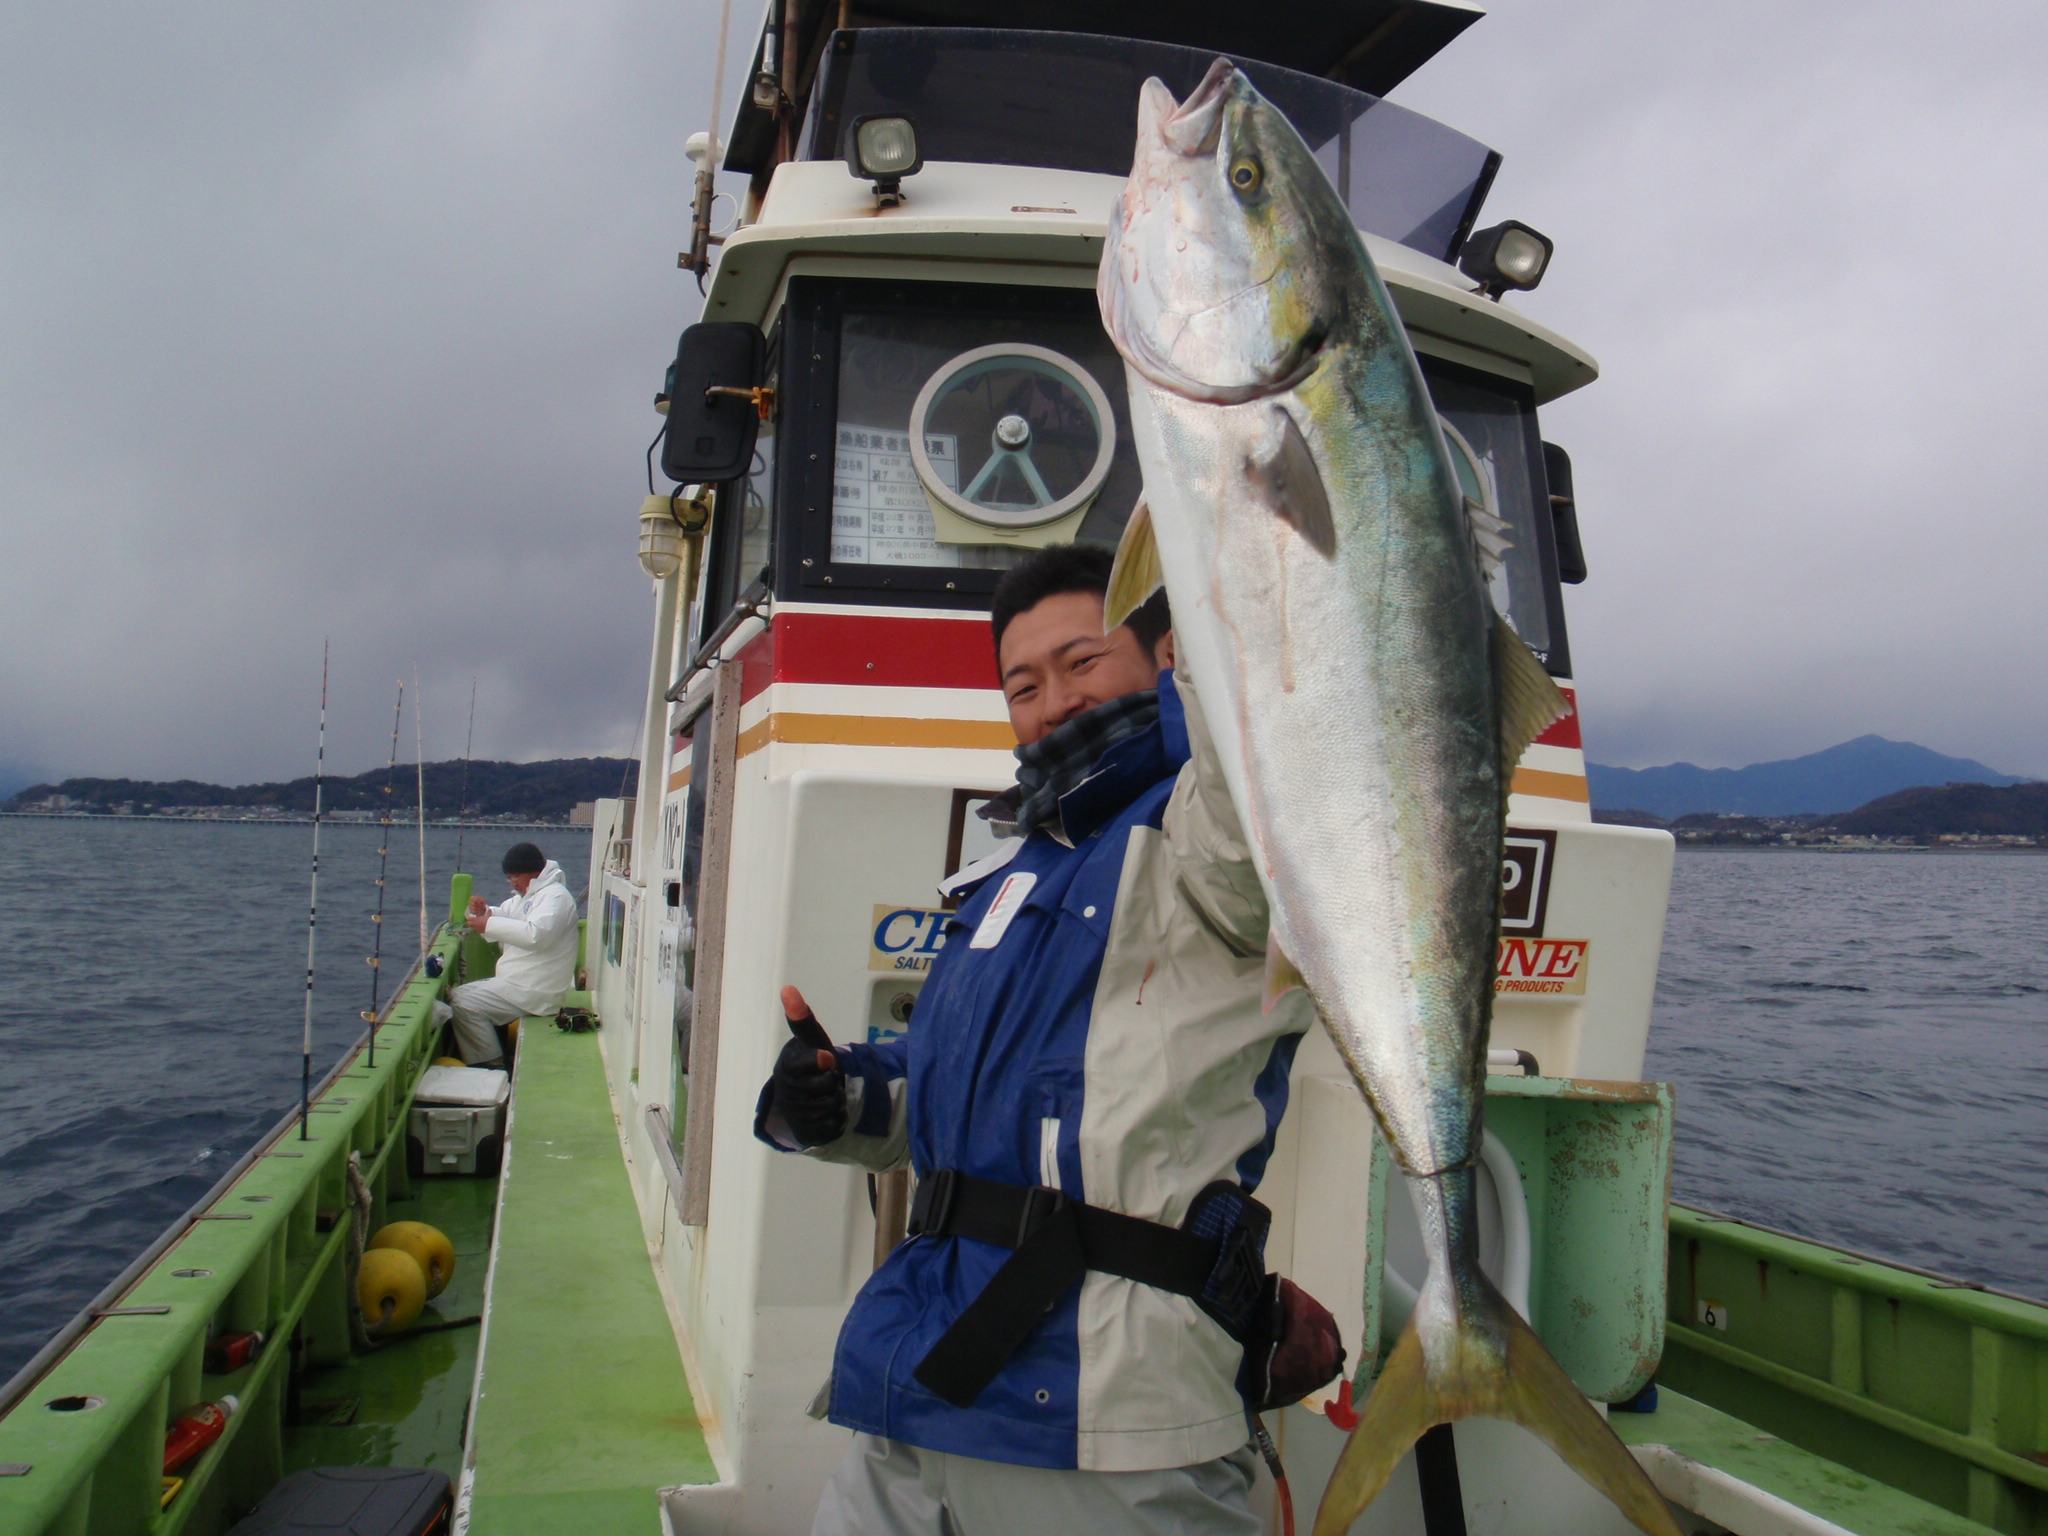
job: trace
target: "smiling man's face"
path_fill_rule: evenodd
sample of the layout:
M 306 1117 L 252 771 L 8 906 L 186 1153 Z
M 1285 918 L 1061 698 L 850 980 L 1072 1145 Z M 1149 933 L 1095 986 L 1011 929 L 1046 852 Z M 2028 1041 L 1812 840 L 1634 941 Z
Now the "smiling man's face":
M 1000 643 L 998 663 L 1011 722 L 1020 746 L 1036 742 L 1070 719 L 1117 698 L 1157 686 L 1160 670 L 1172 665 L 1173 641 L 1170 631 L 1148 652 L 1127 624 L 1103 634 L 1103 596 L 1085 591 L 1053 594 L 1010 620 Z

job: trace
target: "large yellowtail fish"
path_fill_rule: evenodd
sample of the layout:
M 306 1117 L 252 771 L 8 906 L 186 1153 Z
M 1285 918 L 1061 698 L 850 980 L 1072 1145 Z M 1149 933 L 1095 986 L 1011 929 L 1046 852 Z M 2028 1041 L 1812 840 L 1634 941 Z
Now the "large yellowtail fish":
M 1646 1532 L 1678 1536 L 1668 1508 L 1630 1454 L 1478 1266 L 1474 1186 L 1496 953 L 1504 807 L 1512 770 L 1528 741 L 1568 709 L 1558 689 L 1489 602 L 1485 572 L 1504 547 L 1500 523 L 1468 510 L 1413 351 L 1352 220 L 1297 133 L 1226 60 L 1181 104 L 1155 79 L 1143 88 L 1134 168 L 1112 223 L 1099 280 L 1104 322 L 1127 363 L 1133 424 L 1149 504 L 1131 519 L 1111 585 L 1108 620 L 1113 625 L 1163 580 L 1172 601 L 1179 657 L 1196 683 L 1272 907 L 1268 996 L 1305 984 L 1406 1174 L 1432 1260 L 1427 1280 L 1338 1464 L 1316 1520 L 1319 1536 L 1344 1532 L 1426 1428 L 1478 1415 L 1506 1418 L 1533 1431 Z

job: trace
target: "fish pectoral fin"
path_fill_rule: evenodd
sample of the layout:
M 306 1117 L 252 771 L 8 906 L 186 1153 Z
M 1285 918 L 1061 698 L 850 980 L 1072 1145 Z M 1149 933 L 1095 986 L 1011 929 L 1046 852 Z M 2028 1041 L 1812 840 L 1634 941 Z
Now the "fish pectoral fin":
M 1452 1383 L 1431 1382 L 1413 1315 L 1403 1329 L 1338 1460 L 1316 1515 L 1314 1536 L 1343 1536 L 1388 1480 L 1403 1455 L 1432 1426 L 1478 1416 L 1504 1418 L 1531 1431 L 1648 1536 L 1681 1536 L 1675 1520 L 1649 1477 L 1520 1316 L 1482 1278 L 1479 1305 L 1458 1315 L 1459 1337 L 1449 1346 L 1458 1363 Z
M 1267 948 L 1262 1013 L 1269 1013 L 1287 992 L 1297 989 L 1306 989 L 1306 982 L 1299 970 L 1283 950 L 1277 937 L 1269 937 Z
M 1149 504 L 1141 495 L 1127 522 L 1116 553 L 1104 599 L 1104 634 L 1114 631 L 1164 584 Z
M 1277 404 L 1272 407 L 1271 429 L 1247 456 L 1246 467 L 1251 480 L 1262 489 L 1269 510 L 1294 527 L 1307 543 L 1325 558 L 1334 558 L 1336 547 L 1334 516 L 1322 474 L 1311 448 L 1292 414 Z
M 1492 651 L 1497 705 L 1502 792 L 1505 797 L 1515 769 L 1528 745 L 1552 724 L 1572 713 L 1572 706 L 1536 657 L 1503 616 L 1493 620 Z

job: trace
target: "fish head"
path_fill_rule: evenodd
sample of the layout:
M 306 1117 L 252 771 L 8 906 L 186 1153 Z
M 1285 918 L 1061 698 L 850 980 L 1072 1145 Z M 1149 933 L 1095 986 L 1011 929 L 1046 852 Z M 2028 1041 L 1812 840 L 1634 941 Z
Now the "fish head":
M 1155 77 L 1141 88 L 1134 167 L 1112 216 L 1098 286 L 1105 326 L 1128 364 L 1152 384 L 1195 400 L 1234 404 L 1287 390 L 1305 376 L 1348 302 L 1347 276 L 1356 262 L 1331 257 L 1330 241 L 1358 241 L 1336 192 L 1291 124 L 1228 59 L 1218 59 L 1184 102 Z

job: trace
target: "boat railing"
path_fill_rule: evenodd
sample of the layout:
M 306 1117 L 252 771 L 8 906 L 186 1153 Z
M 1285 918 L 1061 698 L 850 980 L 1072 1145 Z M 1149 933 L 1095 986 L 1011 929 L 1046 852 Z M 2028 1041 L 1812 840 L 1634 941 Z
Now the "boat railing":
M 2033 1534 L 2048 1525 L 2048 1304 L 1805 1239 L 1712 1212 L 1671 1206 L 1667 1331 L 1657 1381 L 1823 1457 L 1996 1530 Z

